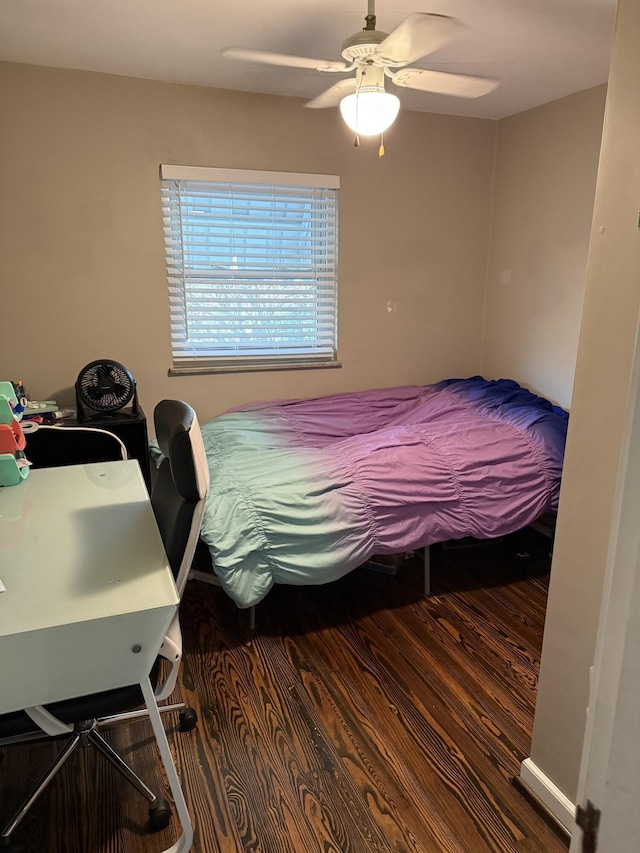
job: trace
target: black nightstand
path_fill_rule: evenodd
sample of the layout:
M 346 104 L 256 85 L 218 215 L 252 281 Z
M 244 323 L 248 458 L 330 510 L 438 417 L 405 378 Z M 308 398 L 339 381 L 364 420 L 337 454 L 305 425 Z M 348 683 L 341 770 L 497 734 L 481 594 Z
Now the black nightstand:
M 91 434 L 91 441 L 82 428 L 106 430 L 116 435 L 125 444 L 129 458 L 138 459 L 148 490 L 151 488 L 151 482 L 146 417 L 139 406 L 137 415 L 126 415 L 119 413 L 97 415 L 84 421 L 65 418 L 56 422 L 56 429 L 43 429 L 27 435 L 26 457 L 34 467 L 53 467 L 86 462 L 104 461 L 104 458 L 112 458 L 112 442 L 105 436 L 104 457 L 102 454 L 99 435 Z

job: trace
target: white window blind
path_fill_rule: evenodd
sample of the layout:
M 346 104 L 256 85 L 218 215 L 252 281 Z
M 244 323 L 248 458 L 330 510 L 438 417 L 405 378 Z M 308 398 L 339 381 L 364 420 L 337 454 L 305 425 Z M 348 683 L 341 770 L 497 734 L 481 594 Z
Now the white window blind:
M 174 370 L 196 367 L 249 367 L 336 363 L 337 351 L 337 205 L 338 177 L 326 176 L 161 166 L 161 182 Z

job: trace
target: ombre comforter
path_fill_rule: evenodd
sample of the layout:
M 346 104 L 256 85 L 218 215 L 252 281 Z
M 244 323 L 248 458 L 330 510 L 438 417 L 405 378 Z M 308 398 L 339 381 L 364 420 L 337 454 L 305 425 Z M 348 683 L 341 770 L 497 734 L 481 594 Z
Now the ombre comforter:
M 394 553 L 460 537 L 491 538 L 520 529 L 557 505 L 568 417 L 566 412 L 508 380 L 489 381 L 475 377 L 463 380 L 454 379 L 427 386 L 407 386 L 309 399 L 258 403 L 221 415 L 201 427 L 212 476 L 201 536 L 210 549 L 216 574 L 229 596 L 242 608 L 257 604 L 275 583 L 318 584 L 340 578 L 375 554 Z

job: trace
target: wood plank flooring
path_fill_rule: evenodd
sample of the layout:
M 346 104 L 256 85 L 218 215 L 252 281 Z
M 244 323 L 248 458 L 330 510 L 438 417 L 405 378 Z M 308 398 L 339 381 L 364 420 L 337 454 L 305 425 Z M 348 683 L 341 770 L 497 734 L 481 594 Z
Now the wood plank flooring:
M 172 716 L 164 720 L 195 827 L 194 853 L 321 853 L 486 853 L 555 853 L 567 847 L 510 782 L 529 752 L 548 579 L 548 539 L 528 530 L 496 544 L 463 550 L 433 549 L 433 597 L 421 596 L 421 561 L 408 559 L 395 577 L 360 569 L 338 582 L 320 587 L 277 587 L 257 609 L 258 631 L 250 635 L 245 614 L 238 612 L 221 590 L 194 581 L 188 586 L 181 612 L 185 647 L 180 693 L 197 711 L 201 721 L 193 732 L 180 733 Z M 154 835 L 145 834 L 146 803 L 90 749 L 71 760 L 25 821 L 20 836 L 27 852 L 57 853 L 156 853 L 174 842 L 175 826 Z M 53 755 L 52 743 L 8 747 L 0 773 L 0 822 L 4 823 Z M 111 731 L 108 739 L 164 797 L 168 788 L 160 775 L 150 728 L 145 721 Z

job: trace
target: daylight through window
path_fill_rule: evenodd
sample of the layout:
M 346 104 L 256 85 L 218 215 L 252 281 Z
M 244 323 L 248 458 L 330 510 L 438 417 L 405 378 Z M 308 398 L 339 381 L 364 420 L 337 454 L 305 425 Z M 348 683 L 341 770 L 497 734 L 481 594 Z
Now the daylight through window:
M 337 363 L 337 202 L 339 179 L 335 176 L 214 169 L 162 165 L 161 181 L 174 373 L 203 369 L 248 369 L 273 366 L 316 366 Z

